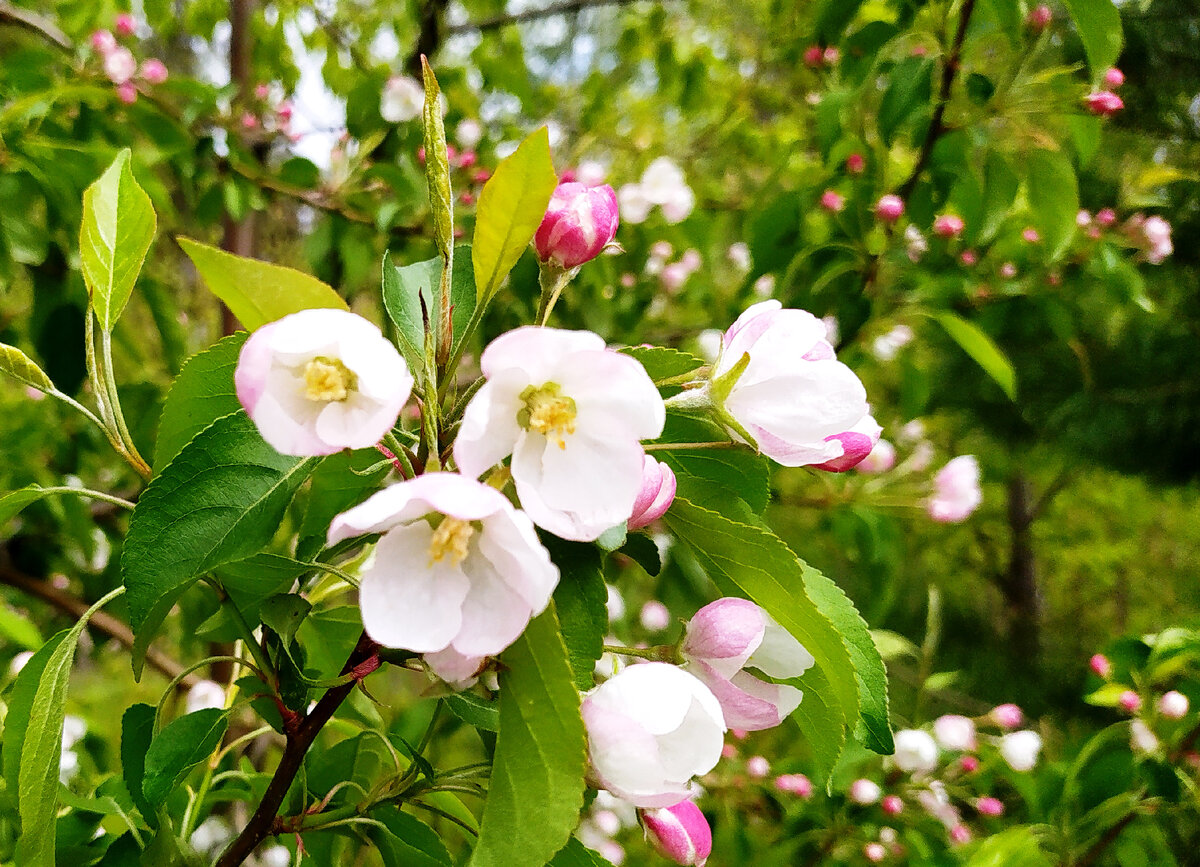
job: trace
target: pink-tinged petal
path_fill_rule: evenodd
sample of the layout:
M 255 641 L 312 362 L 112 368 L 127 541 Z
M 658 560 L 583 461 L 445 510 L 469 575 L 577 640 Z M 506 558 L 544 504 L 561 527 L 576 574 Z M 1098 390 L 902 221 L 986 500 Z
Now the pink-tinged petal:
M 461 475 L 453 473 L 429 473 L 410 480 L 398 483 L 376 493 L 359 505 L 335 517 L 327 534 L 329 546 L 353 536 L 384 532 L 398 525 L 408 523 L 432 512 L 438 512 L 468 521 L 481 520 L 511 507 L 503 495 L 493 488 Z
M 555 380 L 576 403 L 576 428 L 598 438 L 620 437 L 642 440 L 660 436 L 665 422 L 665 408 L 662 398 L 641 363 L 629 356 L 609 350 L 597 353 L 578 353 L 562 361 Z
M 520 597 L 531 611 L 531 616 L 536 616 L 546 608 L 559 579 L 559 571 L 538 539 L 532 522 L 526 514 L 507 508 L 484 520 L 478 544 L 480 554 L 490 562 L 497 572 Z
M 642 811 L 642 819 L 647 839 L 659 853 L 685 867 L 703 867 L 712 850 L 712 838 L 711 829 L 705 817 L 693 801 L 685 800 L 673 806 Z
M 635 720 L 619 710 L 594 701 L 589 697 L 584 699 L 581 711 L 588 735 L 590 760 L 597 777 L 604 787 L 619 797 L 636 804 L 651 796 L 682 798 L 686 792 L 682 784 L 669 784 L 658 762 L 658 740 Z
M 565 330 L 534 326 L 524 326 L 504 334 L 492 341 L 480 356 L 481 369 L 489 380 L 501 370 L 516 368 L 526 372 L 529 383 L 537 385 L 552 380 L 563 357 L 578 352 L 599 351 L 605 348 L 603 339 L 591 332 Z
M 674 473 L 668 465 L 646 455 L 644 459 L 642 488 L 634 505 L 627 523 L 627 530 L 631 531 L 643 528 L 657 520 L 668 510 L 676 494 L 677 488 L 677 481 Z
M 732 680 L 723 676 L 706 663 L 699 661 L 691 664 L 688 669 L 706 684 L 720 703 L 726 725 L 732 728 L 756 731 L 774 728 L 787 716 L 780 710 L 774 685 L 764 683 L 749 675 L 736 676 L 742 683 L 741 688 Z M 755 685 L 766 688 L 756 690 Z
M 506 369 L 497 373 L 492 380 L 484 384 L 468 404 L 454 446 L 455 461 L 464 475 L 477 477 L 510 455 L 523 432 L 518 423 L 517 416 L 523 405 L 519 398 L 520 391 L 530 384 L 523 370 Z
M 424 654 L 423 659 L 435 675 L 448 683 L 456 685 L 469 685 L 476 677 L 484 661 L 484 657 L 475 657 L 465 656 L 457 651 L 452 646 L 444 650 Z
M 724 597 L 700 609 L 687 624 L 684 641 L 681 650 L 686 658 L 706 663 L 725 678 L 733 677 L 763 640 L 766 624 L 766 615 L 758 605 L 748 600 L 732 597 Z
M 870 455 L 883 431 L 872 416 L 866 416 L 850 430 L 826 438 L 826 442 L 836 440 L 842 446 L 843 454 L 836 459 L 814 466 L 818 469 L 835 472 L 844 472 L 858 465 Z
M 531 617 L 531 608 L 484 557 L 468 557 L 460 566 L 470 580 L 470 588 L 461 606 L 462 625 L 453 641 L 453 648 L 464 655 L 487 656 L 498 654 L 506 648 L 523 632 Z
M 535 235 L 533 243 L 539 259 L 544 262 L 552 260 L 565 269 L 575 268 L 596 257 L 614 238 L 618 222 L 618 205 L 616 195 L 610 186 L 586 186 L 580 183 L 568 182 L 559 184 L 553 194 L 545 216 Z
M 766 622 L 762 641 L 753 649 L 746 665 L 757 669 L 769 677 L 781 679 L 799 677 L 815 664 L 815 659 L 799 641 L 770 616 L 764 614 Z
M 257 330 L 248 337 L 242 348 L 234 375 L 235 387 L 238 399 L 241 404 L 252 417 L 264 390 L 270 373 L 273 348 L 271 343 L 274 330 L 278 328 L 278 323 L 270 323 Z
M 382 537 L 376 547 L 374 563 L 364 575 L 360 587 L 360 603 L 365 631 L 375 641 L 385 646 L 426 653 L 445 649 L 460 631 L 462 620 L 461 607 L 469 589 L 470 581 L 462 570 L 450 564 L 449 558 L 430 563 L 430 547 L 433 531 L 429 524 L 421 522 L 392 529 Z

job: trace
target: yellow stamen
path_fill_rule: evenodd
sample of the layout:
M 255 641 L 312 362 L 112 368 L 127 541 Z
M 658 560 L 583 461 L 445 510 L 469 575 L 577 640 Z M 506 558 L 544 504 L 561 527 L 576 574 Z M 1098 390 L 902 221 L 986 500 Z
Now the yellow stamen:
M 562 395 L 561 388 L 557 383 L 547 382 L 540 387 L 530 386 L 523 390 L 519 396 L 525 405 L 518 412 L 517 421 L 525 429 L 542 435 L 558 445 L 561 450 L 566 448 L 565 437 L 575 432 L 576 404 L 570 397 Z
M 475 530 L 470 523 L 447 515 L 434 531 L 431 539 L 429 552 L 430 556 L 429 566 L 441 561 L 449 554 L 452 565 L 457 566 L 467 557 L 469 542 Z
M 309 361 L 304 369 L 305 395 L 309 400 L 324 402 L 345 401 L 356 385 L 356 376 L 339 360 L 319 356 Z

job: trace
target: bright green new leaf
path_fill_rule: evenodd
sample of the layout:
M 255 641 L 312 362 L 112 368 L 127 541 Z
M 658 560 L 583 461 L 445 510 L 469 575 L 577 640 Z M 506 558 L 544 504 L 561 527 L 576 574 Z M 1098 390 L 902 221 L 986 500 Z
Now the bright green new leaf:
M 228 727 L 228 710 L 215 708 L 206 708 L 175 719 L 163 728 L 154 738 L 145 756 L 142 789 L 146 802 L 155 807 L 161 805 L 192 768 L 209 757 L 220 743 Z
M 0 343 L 0 372 L 8 374 L 19 381 L 40 391 L 49 394 L 55 392 L 55 386 L 45 372 L 24 353 L 15 347 Z
M 186 238 L 179 238 L 179 244 L 191 260 L 207 286 L 234 314 L 248 330 L 253 331 L 265 324 L 302 310 L 316 308 L 349 309 L 347 303 L 331 287 L 314 277 L 289 268 L 235 255 Z
M 41 632 L 31 620 L 6 603 L 0 601 L 0 637 L 9 643 L 30 650 L 35 650 L 43 644 Z
M 31 670 L 30 677 L 36 679 L 20 752 L 16 798 L 20 814 L 22 833 L 17 845 L 15 861 L 27 867 L 54 867 L 55 831 L 63 725 L 65 716 L 66 694 L 78 640 L 90 617 L 105 604 L 123 592 L 124 588 L 117 588 L 95 604 L 68 630 L 51 639 L 54 647 L 42 668 Z M 5 743 L 6 767 L 8 747 Z
M 191 439 L 218 418 L 237 411 L 240 405 L 234 387 L 234 373 L 241 349 L 248 335 L 242 331 L 224 338 L 188 360 L 168 393 L 160 418 L 153 462 L 156 472 L 160 472 Z
M 1016 399 L 1016 375 L 1012 364 L 1004 353 L 989 336 L 977 326 L 955 314 L 946 312 L 935 314 L 934 318 L 954 341 L 996 382 L 1011 400 Z
M 477 844 L 468 867 L 541 867 L 569 841 L 583 803 L 586 744 L 579 699 L 553 605 L 531 622 L 522 636 L 501 655 L 500 694 L 500 727 L 489 788 Z
M 447 263 L 452 263 L 453 251 L 453 199 L 450 181 L 450 171 L 438 81 L 427 60 L 423 56 L 421 60 L 424 83 L 424 102 L 422 116 L 426 176 L 433 219 L 435 240 L 440 254 Z M 429 310 L 431 320 L 436 318 L 436 310 Z
M 542 127 L 526 138 L 513 154 L 501 162 L 482 190 L 478 202 L 472 248 L 472 256 L 478 301 L 483 305 L 490 300 L 532 239 L 543 218 L 557 182 L 552 163 L 547 129 Z
M 638 360 L 646 370 L 648 374 L 656 383 L 665 380 L 678 378 L 697 370 L 706 364 L 703 360 L 689 353 L 680 350 L 664 347 L 653 347 L 633 346 L 623 348 L 619 351 Z
M 603 640 L 608 631 L 607 594 L 600 551 L 593 545 L 552 540 L 547 546 L 553 560 L 560 570 L 560 580 L 554 592 L 555 606 L 577 687 L 582 691 L 594 686 L 594 667 L 602 654 Z
M 137 183 L 132 173 L 130 149 L 123 149 L 105 172 L 84 193 L 80 245 L 81 264 L 90 299 L 102 328 L 111 331 L 130 297 L 156 230 L 156 216 L 149 197 Z
M 1116 61 L 1121 52 L 1123 37 L 1120 15 L 1112 0 L 1063 0 L 1074 22 L 1088 58 L 1088 62 L 1094 78 L 1099 79 Z
M 1026 157 L 1027 172 L 1027 186 L 1031 222 L 1040 232 L 1051 260 L 1057 260 L 1066 252 L 1077 229 L 1076 220 L 1079 208 L 1078 183 L 1074 169 L 1068 157 L 1059 151 L 1035 150 Z
M 436 326 L 435 318 L 440 306 L 440 285 L 444 262 L 438 258 L 403 266 L 392 264 L 389 254 L 385 254 L 383 265 L 383 302 L 389 317 L 396 326 L 401 351 L 411 370 L 419 376 L 424 366 L 424 322 L 422 314 L 422 301 L 432 329 Z M 451 349 L 455 350 L 466 336 L 466 329 L 477 302 L 473 271 L 464 267 L 453 269 L 450 292 L 454 338 Z M 469 245 L 455 247 L 458 260 L 464 262 L 472 257 Z
M 272 538 L 292 497 L 317 464 L 319 459 L 284 456 L 265 443 L 245 413 L 241 411 L 219 419 L 193 438 L 151 483 L 139 499 L 122 553 L 122 573 L 128 596 L 130 620 L 136 636 L 132 659 L 135 675 L 140 677 L 145 651 L 171 606 L 200 576 L 218 566 L 251 556 L 261 550 Z
M 0 528 L 22 511 L 26 506 L 47 496 L 52 493 L 38 485 L 30 485 L 0 496 Z

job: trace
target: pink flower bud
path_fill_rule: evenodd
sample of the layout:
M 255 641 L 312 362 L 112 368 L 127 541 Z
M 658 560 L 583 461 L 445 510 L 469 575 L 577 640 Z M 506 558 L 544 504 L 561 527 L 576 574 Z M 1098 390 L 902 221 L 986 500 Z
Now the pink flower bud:
M 1108 227 L 1114 224 L 1117 218 L 1115 211 L 1111 208 L 1104 208 L 1096 213 L 1095 219 L 1098 224 L 1104 227 Z
M 881 791 L 879 784 L 864 778 L 860 778 L 852 782 L 848 792 L 849 800 L 861 805 L 870 805 L 875 803 L 880 799 Z
M 111 31 L 103 29 L 92 33 L 90 37 L 90 43 L 93 49 L 100 54 L 105 55 L 117 48 L 117 41 Z
M 1131 713 L 1138 711 L 1142 705 L 1142 699 L 1134 690 L 1125 690 L 1118 696 L 1118 705 L 1124 710 Z
M 1004 804 L 999 799 L 988 796 L 978 798 L 975 804 L 976 810 L 983 815 L 995 817 L 1004 814 Z
M 119 13 L 114 20 L 114 29 L 119 36 L 128 36 L 133 35 L 136 29 L 136 21 L 132 15 L 128 13 Z
M 1020 707 L 1015 704 L 1010 703 L 1006 703 L 993 708 L 990 714 L 992 720 L 1001 727 L 1007 729 L 1014 729 L 1020 726 L 1024 720 L 1024 716 Z
M 467 205 L 473 204 L 475 200 L 475 196 L 471 191 L 467 190 L 462 192 L 459 197 L 459 200 L 462 204 Z
M 823 62 L 823 51 L 821 47 L 817 45 L 811 45 L 803 52 L 803 62 L 808 66 L 814 68 L 820 67 Z
M 875 208 L 877 216 L 881 219 L 888 222 L 893 222 L 900 218 L 904 212 L 904 202 L 899 196 L 892 194 L 888 194 L 881 197 L 877 203 Z
M 1123 100 L 1117 95 L 1110 91 L 1095 91 L 1084 97 L 1084 104 L 1088 111 L 1097 116 L 1109 116 L 1124 108 Z
M 953 458 L 934 477 L 934 494 L 927 504 L 927 511 L 931 518 L 940 523 L 959 523 L 966 520 L 982 502 L 982 493 L 980 487 L 980 472 L 977 460 L 971 454 Z
M 843 448 L 843 454 L 839 457 L 813 466 L 818 469 L 834 472 L 844 472 L 860 464 L 870 455 L 879 440 L 882 430 L 873 417 L 867 415 L 850 430 L 825 438 L 826 442 L 837 440 Z
M 168 70 L 165 64 L 160 60 L 156 58 L 149 58 L 142 63 L 140 70 L 141 77 L 150 84 L 158 85 L 164 83 L 168 77 Z
M 650 600 L 644 604 L 639 614 L 639 621 L 645 629 L 656 632 L 666 629 L 671 623 L 670 611 L 663 603 L 656 600 Z
M 1022 233 L 1023 240 L 1031 244 L 1039 243 L 1041 239 L 1040 233 L 1035 228 L 1027 227 Z
M 1012 278 L 1017 276 L 1017 266 L 1010 262 L 1006 262 L 1000 266 L 1000 276 L 1007 280 L 1011 280 Z
M 125 48 L 115 48 L 104 57 L 104 73 L 114 85 L 120 85 L 130 81 L 137 71 L 137 62 L 130 51 Z
M 770 765 L 768 760 L 762 756 L 753 756 L 747 760 L 746 765 L 747 774 L 752 778 L 759 779 L 765 778 L 770 773 Z
M 699 269 L 702 263 L 702 258 L 698 250 L 691 248 L 684 252 L 679 262 L 689 273 L 693 273 Z
M 836 65 L 840 59 L 840 52 L 836 47 L 830 46 L 825 49 L 822 56 L 823 61 L 828 65 Z
M 892 794 L 884 797 L 881 802 L 881 808 L 884 813 L 890 816 L 899 815 L 903 810 L 904 806 L 902 798 L 900 796 Z
M 677 485 L 675 476 L 670 467 L 646 454 L 643 459 L 642 487 L 634 504 L 632 512 L 627 524 L 627 529 L 634 530 L 645 527 L 657 520 L 667 511 L 674 499 Z
M 934 233 L 946 239 L 957 237 L 961 234 L 965 227 L 964 221 L 959 216 L 952 214 L 939 215 L 934 221 L 933 226 Z
M 647 841 L 662 855 L 680 865 L 704 865 L 711 852 L 712 846 L 711 830 L 705 817 L 693 801 L 686 800 L 670 807 L 642 810 L 641 816 Z
M 1158 702 L 1158 709 L 1160 714 L 1167 719 L 1177 720 L 1186 715 L 1189 709 L 1189 699 L 1180 692 L 1172 690 L 1162 695 Z
M 721 751 L 721 757 L 727 760 L 731 760 L 737 757 L 738 753 L 737 747 L 732 744 L 724 744 Z
M 730 733 L 736 740 L 743 741 L 747 738 L 749 731 L 741 728 L 731 728 Z
M 256 98 L 260 100 L 265 100 L 269 97 L 270 91 L 269 86 L 265 83 L 260 83 L 255 86 L 254 93 Z
M 468 150 L 463 152 L 460 156 L 458 162 L 459 167 L 464 168 L 469 168 L 474 166 L 478 161 L 478 156 L 476 152 L 472 150 Z
M 611 186 L 586 187 L 580 183 L 559 183 L 554 192 L 545 216 L 534 237 L 534 244 L 539 259 L 544 262 L 553 261 L 560 267 L 567 269 L 575 268 L 596 257 L 615 236 L 619 219 L 616 195 Z
M 845 198 L 833 190 L 825 190 L 820 199 L 820 204 L 823 209 L 832 213 L 837 213 L 844 209 L 845 205 Z
M 793 794 L 802 798 L 809 798 L 813 792 L 813 786 L 809 778 L 802 774 L 787 774 L 776 777 L 774 784 L 776 789 L 782 793 Z
M 1048 26 L 1053 18 L 1053 13 L 1049 6 L 1041 3 L 1029 12 L 1027 18 L 1027 23 L 1030 28 L 1036 32 L 1040 32 Z
M 420 164 L 424 164 L 426 160 L 426 152 L 423 145 L 417 148 L 417 158 Z
M 1109 660 L 1102 654 L 1094 654 L 1089 661 L 1089 666 L 1093 673 L 1102 678 L 1108 679 L 1112 671 L 1112 666 Z
M 136 102 L 138 94 L 135 85 L 131 82 L 127 81 L 117 86 L 116 91 L 119 100 L 126 105 L 130 105 Z
M 977 264 L 978 260 L 978 255 L 974 250 L 968 249 L 961 252 L 960 257 L 959 257 L 961 264 L 967 267 L 971 267 Z
M 963 824 L 958 824 L 949 830 L 950 840 L 955 844 L 960 845 L 970 842 L 972 838 L 971 832 L 967 826 Z
M 619 281 L 621 286 L 626 289 L 631 289 L 635 287 L 637 283 L 637 279 L 636 275 L 630 272 L 622 274 Z
M 491 177 L 491 171 L 486 168 L 482 168 L 475 171 L 472 177 L 473 182 L 479 184 L 486 183 Z
M 861 174 L 865 169 L 865 161 L 862 155 L 856 152 L 849 155 L 844 163 L 847 171 L 852 174 Z
M 452 145 L 447 145 L 446 151 L 447 155 L 447 161 L 452 164 L 456 162 L 459 154 L 457 149 Z
M 560 184 L 565 183 L 576 183 L 576 171 L 572 168 L 567 168 L 562 171 L 560 178 Z
M 887 855 L 887 849 L 881 842 L 871 842 L 866 844 L 863 849 L 864 858 L 873 863 L 878 863 L 883 861 Z
M 244 112 L 241 118 L 241 123 L 242 127 L 248 130 L 252 130 L 257 128 L 259 124 L 257 116 L 250 112 Z
M 1125 81 L 1125 74 L 1118 68 L 1114 67 L 1108 69 L 1105 74 L 1103 79 L 1106 86 L 1113 88 L 1120 87 Z
M 896 460 L 896 449 L 888 440 L 880 439 L 875 445 L 870 452 L 855 468 L 859 473 L 874 474 L 884 473 L 893 468 Z
M 290 121 L 293 115 L 294 107 L 290 100 L 282 100 L 275 108 L 275 112 L 277 116 L 281 121 L 286 122 Z

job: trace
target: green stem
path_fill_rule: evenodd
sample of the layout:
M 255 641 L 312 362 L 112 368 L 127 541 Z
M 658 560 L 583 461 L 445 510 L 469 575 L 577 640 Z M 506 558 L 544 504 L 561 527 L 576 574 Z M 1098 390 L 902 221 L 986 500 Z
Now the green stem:
M 635 657 L 653 661 L 675 661 L 675 651 L 673 647 L 665 646 L 660 646 L 648 648 L 633 648 L 616 645 L 602 645 L 603 652 Z
M 103 421 L 97 415 L 80 403 L 69 396 L 55 389 L 46 393 L 67 404 L 81 413 L 100 429 L 107 436 L 109 432 Z
M 537 315 L 535 320 L 538 325 L 545 326 L 557 301 L 563 290 L 569 283 L 574 274 L 574 270 L 563 270 L 543 263 L 539 275 L 539 281 L 541 288 L 541 294 Z
M 645 452 L 708 449 L 750 448 L 746 444 L 729 441 L 713 441 L 711 442 L 677 443 L 652 443 L 644 444 L 643 448 Z
M 461 334 L 458 338 L 448 361 L 443 369 L 443 379 L 440 384 L 438 396 L 439 400 L 444 400 L 449 391 L 450 386 L 455 380 L 456 369 L 474 332 L 481 323 L 487 306 L 486 302 L 478 304 L 473 310 L 470 317 Z
M 101 334 L 101 342 L 103 366 L 100 371 L 103 375 L 103 381 L 110 403 L 110 409 L 129 462 L 137 472 L 145 478 L 150 479 L 152 470 L 138 451 L 126 424 L 121 407 L 113 370 L 111 351 L 111 333 L 104 329 Z
M 43 488 L 41 492 L 51 494 L 74 494 L 110 503 L 132 511 L 136 507 L 133 502 L 119 497 L 90 489 L 65 486 Z
M 169 682 L 162 694 L 156 707 L 154 731 L 156 732 L 160 729 L 159 720 L 166 701 L 173 693 L 177 685 L 185 679 L 187 675 L 198 669 L 216 662 L 232 662 L 250 669 L 266 682 L 263 672 L 242 657 L 229 655 L 218 655 L 205 658 L 187 667 Z
M 210 580 L 210 586 L 217 590 L 221 606 L 227 609 L 242 635 L 242 639 L 258 666 L 258 675 L 268 687 L 274 689 L 274 670 L 260 644 L 255 638 L 252 629 L 241 612 L 219 584 Z M 267 674 L 273 676 L 269 680 Z

